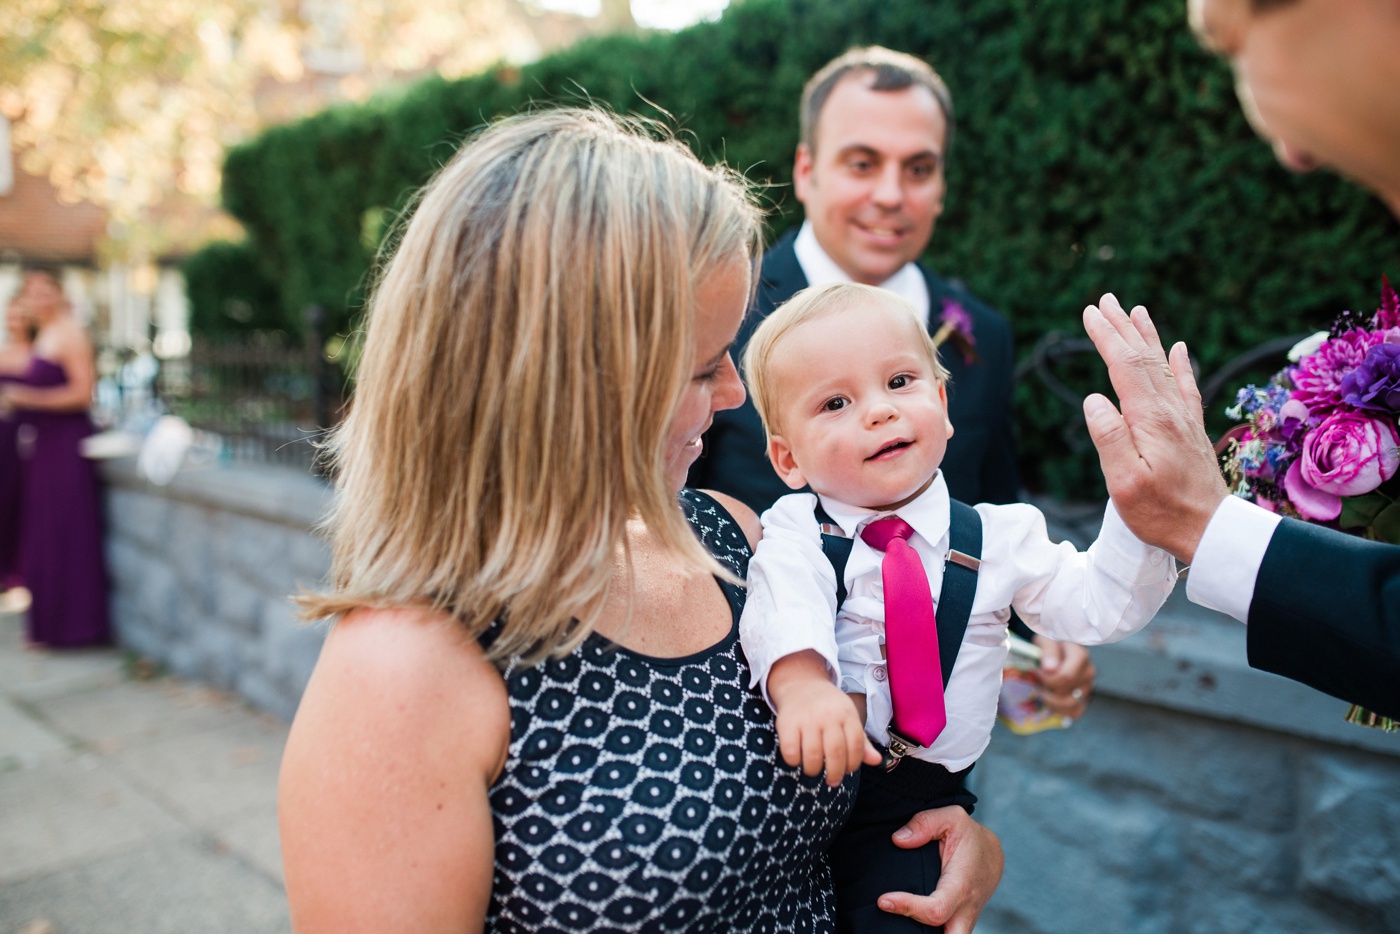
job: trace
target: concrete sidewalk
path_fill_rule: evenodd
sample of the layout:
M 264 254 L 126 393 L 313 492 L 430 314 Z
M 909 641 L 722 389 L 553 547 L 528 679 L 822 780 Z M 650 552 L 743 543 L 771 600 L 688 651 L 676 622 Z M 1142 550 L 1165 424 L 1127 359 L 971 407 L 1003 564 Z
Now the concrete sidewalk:
M 117 649 L 35 653 L 23 649 L 23 616 L 11 608 L 0 612 L 0 934 L 221 934 L 290 931 L 281 873 L 276 823 L 276 778 L 287 731 L 285 724 L 247 708 L 237 699 L 171 678 L 137 679 Z

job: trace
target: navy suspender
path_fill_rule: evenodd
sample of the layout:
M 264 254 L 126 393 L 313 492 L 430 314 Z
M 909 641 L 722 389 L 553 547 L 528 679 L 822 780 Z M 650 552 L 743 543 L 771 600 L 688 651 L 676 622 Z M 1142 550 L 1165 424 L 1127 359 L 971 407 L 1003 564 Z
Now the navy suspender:
M 943 684 L 947 685 L 969 621 L 977 584 L 977 573 L 982 545 L 982 526 L 980 516 L 972 507 L 955 500 L 950 500 L 950 553 L 944 567 L 942 588 L 936 611 Z M 847 596 L 844 580 L 844 574 L 853 543 L 851 539 L 826 529 L 839 529 L 818 502 L 815 511 L 816 519 L 822 526 L 822 549 L 835 571 L 838 611 Z
M 821 528 L 822 550 L 830 562 L 835 573 L 836 585 L 836 604 L 839 612 L 847 594 L 844 579 L 844 574 L 853 544 L 853 539 L 841 535 L 839 527 L 826 512 L 818 499 L 815 509 L 815 516 Z

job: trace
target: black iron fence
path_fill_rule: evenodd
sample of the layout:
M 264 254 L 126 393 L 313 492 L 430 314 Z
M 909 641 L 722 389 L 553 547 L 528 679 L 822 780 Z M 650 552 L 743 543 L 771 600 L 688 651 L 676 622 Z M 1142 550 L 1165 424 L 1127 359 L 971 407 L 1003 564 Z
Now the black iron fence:
M 307 338 L 301 346 L 283 336 L 258 333 L 232 338 L 196 338 L 186 356 L 162 360 L 156 389 L 165 410 L 184 419 L 193 428 L 210 436 L 221 460 L 266 462 L 317 470 L 316 442 L 339 421 L 345 403 L 346 377 L 341 365 L 327 357 L 319 308 L 308 311 Z
M 299 345 L 280 336 L 257 333 L 236 338 L 196 339 L 187 356 L 162 360 L 156 387 L 163 408 L 213 438 L 222 460 L 279 463 L 318 471 L 316 443 L 339 422 L 348 399 L 345 353 L 328 358 L 323 335 L 324 317 L 314 308 L 308 311 L 307 340 Z M 1079 410 L 1088 391 L 1107 390 L 1102 364 L 1087 337 L 1053 330 L 1042 337 L 1015 369 L 1017 382 L 1032 385 L 1034 395 L 1056 399 L 1067 416 L 1058 420 L 1062 457 L 1088 457 L 1093 451 Z M 1197 374 L 1213 435 L 1229 427 L 1221 413 L 1229 395 L 1246 381 L 1265 379 L 1284 362 L 1286 351 L 1305 335 L 1289 335 L 1254 347 L 1209 374 Z
M 1067 416 L 1059 424 L 1060 439 L 1069 454 L 1078 456 L 1092 452 L 1093 446 L 1081 413 L 1083 399 L 1090 391 L 1103 391 L 1113 398 L 1104 366 L 1092 342 L 1081 333 L 1053 330 L 1041 337 L 1016 366 L 1015 379 L 1020 384 L 1030 384 L 1033 392 L 1057 399 Z M 1223 415 L 1224 407 L 1234 403 L 1234 393 L 1249 382 L 1262 383 L 1285 364 L 1288 350 L 1309 335 L 1300 333 L 1275 338 L 1250 348 L 1209 373 L 1203 373 L 1193 359 L 1193 367 L 1201 394 L 1209 433 L 1216 438 L 1232 425 Z

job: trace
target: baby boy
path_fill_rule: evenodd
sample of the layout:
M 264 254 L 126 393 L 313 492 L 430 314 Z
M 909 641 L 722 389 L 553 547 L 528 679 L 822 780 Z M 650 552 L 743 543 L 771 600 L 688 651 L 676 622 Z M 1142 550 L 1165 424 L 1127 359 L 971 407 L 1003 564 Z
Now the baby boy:
M 1013 608 L 1032 629 L 1058 640 L 1090 645 L 1119 640 L 1145 626 L 1170 594 L 1177 575 L 1171 556 L 1138 542 L 1108 504 L 1099 538 L 1085 553 L 1049 539 L 1042 513 L 1028 504 L 965 506 L 950 500 L 939 466 L 954 431 L 947 415 L 946 371 L 913 307 L 887 290 L 846 283 L 805 290 L 765 319 L 748 344 L 742 365 L 768 437 L 768 454 L 779 476 L 797 493 L 783 497 L 762 516 L 764 534 L 749 565 L 749 591 L 740 633 L 755 679 L 776 711 L 780 749 L 785 761 L 834 784 L 865 762 L 853 817 L 831 849 L 842 929 L 867 931 L 903 921 L 874 907 L 879 894 L 890 891 L 932 892 L 940 871 L 937 848 L 898 850 L 890 837 L 916 811 L 955 803 L 973 809 L 964 778 L 989 741 L 1007 649 L 1006 623 Z M 885 769 L 866 736 L 885 747 Z

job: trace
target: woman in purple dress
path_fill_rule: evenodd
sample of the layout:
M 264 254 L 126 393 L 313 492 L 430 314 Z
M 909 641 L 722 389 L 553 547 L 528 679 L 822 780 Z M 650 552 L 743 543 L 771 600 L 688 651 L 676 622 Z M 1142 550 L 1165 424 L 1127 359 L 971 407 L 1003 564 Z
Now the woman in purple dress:
M 88 414 L 95 377 L 92 345 L 71 312 L 56 277 L 48 270 L 31 270 L 25 274 L 21 296 L 37 330 L 31 359 L 19 382 L 0 388 L 0 408 L 15 409 L 21 423 L 23 470 L 20 531 L 20 573 L 32 597 L 27 635 L 30 644 L 43 647 L 69 647 L 105 643 L 109 635 L 106 570 L 102 551 L 100 486 L 94 463 L 81 457 L 81 442 L 95 431 Z
M 19 565 L 19 536 L 21 475 L 18 448 L 18 420 L 13 412 L 0 411 L 0 593 L 20 584 Z M 0 348 L 0 389 L 19 380 L 27 368 L 31 357 L 34 329 L 22 300 L 16 295 L 8 305 L 5 321 L 6 341 Z

